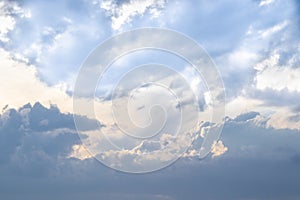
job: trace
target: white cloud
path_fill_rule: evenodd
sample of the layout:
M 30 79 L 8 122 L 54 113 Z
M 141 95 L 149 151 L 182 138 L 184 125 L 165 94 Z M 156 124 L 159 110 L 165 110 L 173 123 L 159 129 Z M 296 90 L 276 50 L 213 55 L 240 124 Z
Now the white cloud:
M 31 16 L 29 11 L 25 10 L 24 10 L 20 7 L 19 7 L 17 3 L 12 1 L 7 1 L 5 0 L 0 2 L 0 22 L 1 20 L 0 27 L 0 41 L 3 42 L 7 42 L 9 41 L 9 37 L 7 35 L 9 32 L 13 30 L 16 24 L 15 16 L 30 18 Z
M 224 146 L 223 142 L 220 140 L 218 141 L 216 143 L 216 141 L 213 143 L 211 153 L 212 151 L 212 156 L 213 158 L 223 155 L 228 149 L 228 148 Z
M 162 134 L 158 141 L 148 140 L 144 140 L 135 147 L 131 149 L 114 149 L 103 151 L 101 151 L 97 154 L 92 154 L 99 160 L 106 165 L 112 168 L 135 173 L 138 172 L 147 172 L 159 169 L 163 167 L 167 166 L 175 161 L 182 156 L 187 157 L 191 157 L 196 155 L 197 150 L 193 150 L 188 153 L 185 153 L 186 148 L 191 144 L 191 139 L 189 135 L 175 137 L 169 134 Z M 76 149 L 80 149 L 77 146 Z
M 263 39 L 264 38 L 271 36 L 271 35 L 276 33 L 282 30 L 289 25 L 289 21 L 286 20 L 273 26 L 264 30 L 262 30 L 258 31 L 258 35 L 259 33 Z
M 0 22 L 1 20 L 0 29 L 0 41 L 4 42 L 8 42 L 10 40 L 7 37 L 7 33 L 12 30 L 15 24 L 15 19 L 14 21 L 13 17 L 9 16 L 0 16 Z
M 109 28 L 109 23 L 104 21 L 105 17 L 103 12 L 99 12 L 99 7 L 92 7 L 89 2 L 81 1 L 77 2 L 72 6 L 67 2 L 37 2 L 33 3 L 29 0 L 21 3 L 17 1 L 1 1 L 0 6 L 0 16 L 1 20 L 0 29 L 0 42 L 3 41 L 1 46 L 15 56 L 18 55 L 26 58 L 30 63 L 35 65 L 41 79 L 52 85 L 62 82 L 66 82 L 71 90 L 73 82 L 69 80 L 73 78 L 73 74 L 77 73 L 78 68 L 88 54 L 104 37 Z M 83 10 L 77 10 L 80 6 Z
M 72 112 L 72 101 L 71 97 L 67 95 L 65 91 L 60 90 L 59 88 L 51 87 L 47 86 L 44 82 L 40 81 L 37 75 L 37 70 L 33 65 L 29 65 L 23 62 L 18 61 L 13 59 L 7 51 L 0 49 L 0 58 L 1 56 L 0 65 L 0 78 L 1 82 L 0 89 L 0 94 L 1 98 L 0 103 L 0 107 L 3 108 L 6 104 L 13 108 L 17 108 L 27 103 L 31 103 L 40 102 L 44 104 L 44 105 L 57 104 L 60 109 L 65 112 Z
M 262 6 L 256 16 L 269 16 L 268 20 L 254 19 L 250 24 L 244 36 L 238 46 L 228 54 L 221 55 L 222 59 L 217 58 L 217 64 L 221 67 L 226 67 L 222 72 L 224 77 L 229 101 L 226 106 L 226 114 L 233 117 L 241 113 L 255 110 L 264 113 L 269 113 L 270 118 L 266 124 L 269 127 L 280 129 L 286 128 L 299 129 L 299 122 L 289 120 L 289 117 L 295 115 L 293 108 L 299 104 L 295 100 L 298 96 L 300 90 L 299 87 L 300 74 L 299 65 L 299 40 L 297 36 L 299 32 L 295 6 L 293 2 L 284 0 L 284 4 L 274 3 L 276 1 L 261 1 L 261 5 L 268 5 L 268 7 Z M 284 5 L 285 10 L 279 5 Z M 282 15 L 276 15 L 279 11 Z
M 274 3 L 274 0 L 261 0 L 259 4 L 259 6 L 264 6 Z
M 286 88 L 290 91 L 292 92 L 297 91 L 295 92 L 300 92 L 299 82 L 300 78 L 300 65 L 299 68 L 292 68 L 289 66 L 280 66 L 280 65 L 279 61 L 281 56 L 280 55 L 275 53 L 261 62 L 256 65 L 255 68 L 258 72 L 257 76 L 256 77 L 256 87 L 261 90 L 264 90 L 268 88 L 275 90 L 280 91 Z
M 147 0 L 143 1 L 137 0 L 131 0 L 127 2 L 117 3 L 119 2 L 108 0 L 106 0 L 101 2 L 100 7 L 106 11 L 111 17 L 112 25 L 111 25 L 113 30 L 120 30 L 124 24 L 130 23 L 133 19 L 134 17 L 143 15 L 147 12 L 149 12 L 152 17 L 158 17 L 160 13 L 160 11 L 164 6 L 166 2 L 165 0 Z

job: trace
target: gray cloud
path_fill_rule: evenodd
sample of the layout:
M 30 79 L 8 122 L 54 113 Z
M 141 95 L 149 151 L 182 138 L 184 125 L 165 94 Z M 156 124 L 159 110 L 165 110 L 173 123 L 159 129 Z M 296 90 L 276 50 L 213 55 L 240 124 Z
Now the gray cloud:
M 262 100 L 263 104 L 266 106 L 271 106 L 286 107 L 290 107 L 291 109 L 295 109 L 295 111 L 297 111 L 297 107 L 299 103 L 300 93 L 298 92 L 294 92 L 290 91 L 286 88 L 280 91 L 269 88 L 262 90 L 253 89 L 249 89 L 246 96 L 249 98 L 253 98 L 255 99 Z
M 73 145 L 80 143 L 74 124 L 72 114 L 62 114 L 56 106 L 51 106 L 50 108 L 46 108 L 38 102 L 32 106 L 28 104 L 17 110 L 13 109 L 8 110 L 0 116 L 0 149 L 1 147 L 0 160 L 1 163 L 16 162 L 14 166 L 29 169 L 35 165 L 45 161 L 52 161 L 59 158 L 68 156 L 72 151 Z M 84 117 L 81 117 L 89 123 L 91 129 L 98 126 L 97 122 L 88 119 Z M 52 167 L 47 165 L 40 168 L 50 168 Z
M 109 169 L 93 159 L 78 160 L 67 156 L 71 151 L 71 146 L 80 143 L 73 127 L 68 121 L 72 117 L 61 113 L 54 107 L 48 109 L 39 104 L 32 106 L 28 105 L 19 110 L 10 110 L 1 116 L 1 124 L 0 135 L 1 139 L 0 188 L 0 198 L 7 199 L 44 199 L 108 199 L 160 199 L 164 200 L 205 199 L 298 199 L 300 195 L 298 188 L 300 181 L 299 164 L 300 148 L 300 134 L 297 130 L 267 128 L 258 121 L 265 119 L 258 113 L 252 112 L 243 114 L 233 119 L 227 118 L 224 128 L 222 140 L 229 150 L 223 156 L 201 160 L 196 157 L 184 157 L 168 168 L 152 173 L 137 175 L 122 173 Z M 28 120 L 33 123 L 29 126 L 21 112 L 31 106 L 31 112 L 37 112 L 35 120 Z M 40 121 L 38 112 L 49 112 L 48 122 L 48 128 L 37 128 Z M 61 118 L 60 126 L 54 124 L 54 118 Z M 35 127 L 33 131 L 30 127 Z

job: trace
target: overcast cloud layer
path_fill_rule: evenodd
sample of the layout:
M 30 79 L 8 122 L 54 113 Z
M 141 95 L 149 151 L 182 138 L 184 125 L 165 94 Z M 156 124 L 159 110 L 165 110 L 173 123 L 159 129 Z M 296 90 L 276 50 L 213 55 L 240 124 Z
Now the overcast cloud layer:
M 224 129 L 222 139 L 229 149 L 223 156 L 211 157 L 201 160 L 195 155 L 191 154 L 184 157 L 169 167 L 158 172 L 139 175 L 135 175 L 117 172 L 104 166 L 92 158 L 82 160 L 72 157 L 72 147 L 81 143 L 74 129 L 71 115 L 60 113 L 56 106 L 48 109 L 38 103 L 32 106 L 26 105 L 18 110 L 8 110 L 1 117 L 1 152 L 0 156 L 1 188 L 1 199 L 80 199 L 84 198 L 91 199 L 99 198 L 108 199 L 172 199 L 176 200 L 191 199 L 295 199 L 299 198 L 298 186 L 300 178 L 298 171 L 300 164 L 300 134 L 296 131 L 287 129 L 279 130 L 265 127 L 267 119 L 257 113 L 247 113 L 232 119 L 227 117 Z M 198 148 L 196 144 L 191 150 Z

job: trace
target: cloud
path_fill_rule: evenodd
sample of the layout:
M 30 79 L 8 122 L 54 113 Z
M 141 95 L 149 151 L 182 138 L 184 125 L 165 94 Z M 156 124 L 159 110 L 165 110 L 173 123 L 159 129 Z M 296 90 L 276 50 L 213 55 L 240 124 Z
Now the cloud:
M 217 141 L 219 142 L 214 142 L 212 146 L 213 146 L 211 152 L 212 152 L 212 156 L 213 158 L 216 157 L 220 156 L 225 153 L 228 149 L 229 148 L 225 147 L 222 141 Z
M 13 109 L 6 110 L 0 117 L 0 147 L 1 151 L 0 156 L 0 172 L 9 175 L 8 178 L 14 174 L 20 175 L 21 181 L 23 177 L 36 177 L 46 179 L 50 176 L 55 175 L 62 175 L 64 171 L 69 169 L 69 164 L 73 161 L 70 157 L 73 152 L 74 146 L 81 144 L 81 142 L 74 124 L 73 115 L 61 113 L 57 107 L 53 106 L 47 108 L 37 102 L 32 106 L 31 104 L 27 104 L 17 110 Z M 98 122 L 82 117 L 90 126 L 87 128 L 92 129 L 98 127 Z M 7 170 L 5 166 L 9 166 Z
M 289 117 L 295 115 L 294 109 L 296 106 L 296 100 L 299 95 L 297 84 L 299 79 L 298 75 L 299 59 L 300 54 L 298 44 L 299 38 L 295 36 L 299 34 L 299 30 L 296 15 L 295 2 L 291 1 L 284 4 L 287 11 L 280 16 L 276 14 L 281 8 L 281 1 L 273 1 L 270 5 L 261 6 L 258 13 L 263 15 L 274 16 L 271 20 L 254 20 L 250 23 L 240 44 L 237 48 L 228 54 L 224 54 L 217 58 L 217 63 L 221 69 L 225 83 L 225 88 L 227 88 L 227 97 L 229 101 L 227 105 L 227 111 L 228 115 L 233 116 L 245 111 L 254 110 L 264 113 L 273 113 L 267 124 L 273 127 L 280 128 L 292 128 L 299 129 L 299 123 L 290 121 Z M 248 59 L 244 59 L 245 55 L 252 55 Z M 222 70 L 222 66 L 226 66 L 226 70 Z M 239 52 L 248 52 L 245 54 L 239 54 Z
M 273 0 L 261 0 L 259 4 L 259 6 L 266 6 L 273 3 L 275 1 Z
M 121 1 L 115 1 L 105 0 L 100 3 L 100 7 L 106 11 L 111 18 L 111 22 L 112 24 L 111 26 L 113 30 L 120 30 L 124 24 L 127 24 L 131 22 L 135 17 L 142 16 L 146 14 L 150 14 L 150 16 L 155 18 L 158 17 L 166 2 L 165 0 L 148 0 L 144 1 L 132 0 L 123 2 Z
M 258 31 L 258 34 L 263 38 L 261 39 L 267 38 L 268 42 L 268 48 L 264 49 L 265 53 L 261 60 L 254 65 L 254 69 L 256 70 L 256 74 L 254 79 L 254 83 L 257 89 L 262 91 L 270 89 L 276 91 L 281 91 L 286 89 L 291 92 L 299 92 L 296 83 L 299 78 L 299 72 L 298 68 L 300 63 L 298 58 L 300 53 L 299 48 L 296 41 L 300 39 L 294 36 L 299 33 L 297 21 L 293 16 L 295 16 L 295 9 L 293 9 L 293 15 L 291 16 L 287 15 L 285 19 L 283 19 L 275 24 L 263 30 Z
M 282 58 L 284 55 L 274 52 L 274 53 L 260 63 L 257 63 L 256 67 L 257 71 L 257 75 L 255 79 L 257 89 L 262 90 L 270 89 L 274 90 L 279 91 L 286 89 L 290 92 L 300 92 L 299 86 L 300 72 L 300 68 L 298 64 L 293 66 L 292 61 L 293 57 L 286 61 L 282 61 L 286 58 Z M 281 65 L 279 61 L 287 63 L 285 65 Z M 295 52 L 295 56 L 296 55 L 300 54 L 300 52 Z M 284 74 L 284 76 L 281 75 Z
M 290 32 L 295 26 L 294 14 L 296 9 L 292 0 L 282 4 L 278 1 L 247 1 L 237 4 L 232 0 L 225 2 L 210 3 L 205 1 L 191 2 L 139 1 L 95 1 L 88 3 L 80 1 L 72 6 L 69 2 L 52 3 L 34 3 L 29 0 L 15 5 L 31 12 L 32 18 L 14 19 L 16 24 L 9 34 L 10 44 L 4 47 L 14 55 L 24 57 L 36 66 L 38 75 L 49 84 L 59 84 L 68 90 L 72 91 L 77 69 L 93 47 L 111 34 L 110 26 L 116 26 L 118 30 L 129 30 L 131 26 L 125 26 L 129 20 L 133 27 L 161 26 L 178 30 L 192 37 L 206 48 L 213 57 L 222 73 L 227 91 L 227 97 L 231 99 L 239 95 L 241 91 L 251 85 L 255 77 L 256 70 L 252 68 L 272 46 L 276 44 L 283 32 L 289 37 L 296 34 Z M 160 13 L 159 17 L 149 20 L 156 13 Z M 48 14 L 54 10 L 58 14 L 54 16 Z M 240 11 L 247 7 L 247 13 Z M 45 5 L 49 8 L 41 12 Z M 292 60 L 298 60 L 296 54 Z M 239 24 L 239 26 L 232 26 L 232 24 Z M 275 13 L 282 12 L 280 16 Z M 200 26 L 194 26 L 195 22 Z M 23 37 L 19 36 L 21 32 Z
M 0 117 L 0 122 L 1 126 L 0 130 L 1 144 L 1 162 L 8 163 L 12 162 L 14 167 L 18 168 L 27 167 L 28 171 L 32 165 L 34 167 L 33 163 L 37 163 L 47 161 L 48 158 L 52 160 L 61 156 L 65 156 L 71 153 L 73 145 L 80 143 L 73 123 L 72 115 L 68 114 L 61 114 L 57 108 L 52 106 L 48 109 L 44 107 L 39 103 L 35 103 L 33 107 L 29 104 L 22 107 L 17 110 L 13 109 L 6 110 Z
M 237 116 L 234 120 L 238 122 L 240 121 L 244 121 L 251 120 L 258 116 L 260 113 L 256 112 L 247 112 L 249 113 L 244 113 Z
M 1 69 L 0 78 L 2 83 L 0 86 L 0 96 L 1 94 L 0 107 L 2 108 L 7 105 L 12 108 L 16 108 L 20 107 L 28 102 L 33 104 L 38 101 L 46 105 L 55 104 L 59 106 L 64 112 L 71 112 L 72 108 L 71 97 L 67 95 L 65 91 L 57 87 L 51 87 L 49 86 L 38 78 L 37 73 L 35 66 L 26 63 L 22 61 L 15 60 L 10 54 L 10 53 L 0 48 L 0 71 Z
M 5 1 L 1 1 L 0 6 L 0 17 L 2 24 L 1 22 L 0 29 L 0 42 L 5 43 L 9 42 L 10 39 L 8 34 L 15 28 L 16 23 L 16 19 L 17 17 L 24 18 L 30 18 L 30 12 L 27 10 L 21 8 L 16 2 L 4 0 Z
M 61 113 L 54 107 L 47 109 L 38 103 L 32 106 L 26 105 L 18 110 L 7 110 L 0 118 L 0 135 L 1 139 L 0 164 L 0 198 L 15 199 L 21 197 L 26 200 L 45 199 L 66 199 L 71 198 L 80 199 L 84 197 L 88 199 L 103 198 L 112 200 L 121 198 L 130 199 L 167 199 L 182 200 L 188 198 L 200 197 L 206 199 L 248 199 L 252 198 L 259 199 L 283 199 L 288 196 L 297 199 L 300 195 L 298 188 L 300 178 L 298 173 L 299 165 L 299 132 L 293 130 L 268 128 L 256 122 L 260 119 L 265 119 L 258 113 L 254 119 L 252 113 L 246 113 L 242 115 L 250 117 L 239 117 L 235 119 L 227 118 L 222 139 L 223 142 L 218 142 L 214 151 L 215 155 L 225 151 L 224 143 L 228 149 L 224 155 L 216 157 L 199 160 L 196 153 L 192 156 L 184 157 L 171 166 L 160 171 L 148 174 L 134 175 L 120 173 L 105 167 L 94 159 L 89 158 L 81 160 L 69 156 L 72 151 L 72 147 L 80 142 L 73 126 L 68 122 L 73 116 Z M 159 148 L 157 144 L 144 142 L 135 151 L 147 151 Z M 37 127 L 45 125 L 38 116 L 30 112 L 42 113 L 49 112 L 48 125 L 41 130 Z M 56 125 L 56 119 L 60 119 L 60 125 Z M 209 126 L 206 122 L 203 126 Z M 31 117 L 37 120 L 30 120 Z
M 4 107 L 0 122 L 0 199 L 7 199 L 134 199 L 228 199 L 299 199 L 299 145 L 299 89 L 297 85 L 299 77 L 299 11 L 294 1 L 245 1 L 238 3 L 232 0 L 215 2 L 199 1 L 195 2 L 181 1 L 168 2 L 148 1 L 143 2 L 131 1 L 104 1 L 101 7 L 99 3 L 69 2 L 52 2 L 22 1 L 19 5 L 8 0 L 1 4 L 1 15 L 0 36 L 1 44 L 0 57 L 1 80 L 0 93 L 1 97 L 0 106 Z M 103 166 L 89 156 L 76 157 L 85 151 L 76 134 L 71 115 L 62 113 L 71 112 L 71 98 L 66 93 L 66 89 L 59 87 L 68 84 L 67 89 L 72 90 L 73 73 L 92 47 L 116 30 L 126 30 L 143 26 L 161 26 L 182 31 L 204 45 L 215 60 L 223 76 L 228 94 L 228 112 L 221 141 L 215 143 L 212 156 L 199 160 L 199 150 L 202 138 L 213 124 L 207 121 L 195 126 L 194 145 L 176 164 L 158 172 L 136 176 L 117 172 Z M 133 158 L 137 163 L 148 161 L 150 165 L 155 158 L 163 159 L 170 158 L 170 151 L 160 152 L 165 145 L 170 145 L 174 151 L 182 141 L 172 140 L 171 134 L 165 134 L 159 141 L 140 141 L 135 147 L 111 152 L 106 151 L 103 155 L 121 157 L 125 162 Z M 109 118 L 105 128 L 122 144 L 132 144 L 118 136 Z M 96 107 L 98 115 L 105 116 L 111 111 L 109 106 Z M 61 86 L 51 87 L 41 81 L 40 77 L 53 84 L 60 82 Z M 196 90 L 201 86 L 195 77 L 192 88 Z M 161 153 L 158 158 L 150 154 L 156 151 Z M 91 121 L 89 127 L 98 127 Z M 177 89 L 176 81 L 170 84 Z M 24 13 L 27 8 L 31 16 Z M 21 106 L 29 101 L 31 105 Z M 185 102 L 189 106 L 189 97 Z M 140 159 L 135 159 L 137 155 L 141 155 Z M 39 100 L 42 104 L 34 104 Z
M 249 119 L 245 118 L 242 121 L 240 116 L 235 119 L 227 119 L 224 128 L 224 132 L 222 140 L 228 147 L 228 154 L 237 156 L 252 157 L 271 158 L 272 155 L 277 156 L 273 159 L 281 159 L 286 158 L 290 155 L 296 153 L 300 150 L 296 147 L 298 142 L 293 140 L 294 137 L 298 137 L 298 130 L 289 129 L 285 128 L 281 129 L 276 129 L 273 127 L 269 127 L 267 122 L 272 119 L 267 116 L 263 116 L 260 114 L 256 114 L 256 117 Z M 260 152 L 260 155 L 254 155 L 253 152 Z M 253 115 L 245 113 L 244 115 Z
M 6 25 L 11 28 L 3 28 L 3 33 L 8 32 L 5 37 L 10 41 L 2 44 L 2 48 L 11 53 L 14 57 L 20 55 L 26 58 L 31 64 L 36 66 L 40 78 L 52 85 L 63 83 L 71 90 L 75 75 L 78 68 L 89 53 L 96 45 L 106 38 L 110 28 L 110 24 L 106 20 L 104 12 L 100 12 L 98 7 L 92 4 L 92 2 L 78 1 L 75 3 L 69 1 L 61 2 L 38 2 L 30 0 L 20 2 L 14 1 L 4 1 L 2 3 L 7 11 L 4 16 L 9 20 L 13 22 L 13 26 Z M 53 11 L 57 14 L 52 15 Z M 5 25 L 6 24 L 1 24 L 1 27 Z

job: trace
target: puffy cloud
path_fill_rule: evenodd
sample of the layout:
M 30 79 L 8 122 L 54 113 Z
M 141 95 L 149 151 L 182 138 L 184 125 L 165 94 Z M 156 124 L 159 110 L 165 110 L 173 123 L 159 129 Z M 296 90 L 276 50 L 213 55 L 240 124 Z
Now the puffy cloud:
M 299 86 L 300 74 L 300 65 L 296 64 L 296 66 L 291 65 L 291 61 L 284 61 L 288 65 L 281 65 L 279 62 L 286 58 L 281 58 L 285 55 L 282 54 L 274 53 L 267 58 L 261 62 L 256 64 L 255 68 L 257 71 L 256 81 L 256 85 L 257 89 L 262 90 L 270 89 L 274 90 L 279 91 L 286 89 L 291 92 L 300 92 Z M 300 54 L 300 52 L 295 52 L 295 56 L 296 55 Z
M 1 151 L 0 156 L 0 167 L 3 173 L 6 173 L 11 176 L 15 172 L 21 176 L 45 178 L 55 174 L 60 175 L 66 170 L 68 170 L 68 166 L 72 161 L 71 157 L 75 145 L 79 145 L 81 142 L 74 124 L 73 115 L 61 113 L 57 107 L 53 106 L 47 108 L 39 103 L 36 103 L 32 106 L 31 104 L 27 104 L 17 110 L 15 109 L 7 109 L 0 117 L 0 147 Z M 85 121 L 91 125 L 88 128 L 92 129 L 98 126 L 97 122 L 84 117 L 82 117 Z M 8 169 L 4 168 L 9 165 Z M 62 168 L 63 166 L 67 168 Z
M 16 2 L 4 0 L 0 2 L 0 18 L 1 22 L 0 29 L 0 42 L 6 43 L 7 42 L 10 40 L 8 35 L 10 31 L 11 31 L 15 28 L 16 22 L 16 18 L 19 17 L 30 17 L 30 12 L 27 10 L 22 9 Z
M 20 2 L 14 1 L 1 1 L 1 3 L 7 11 L 5 17 L 14 22 L 14 26 L 9 26 L 9 33 L 6 38 L 10 42 L 3 43 L 2 47 L 9 52 L 15 57 L 19 56 L 24 57 L 32 64 L 36 66 L 39 73 L 40 78 L 44 80 L 49 84 L 54 85 L 59 84 L 65 84 L 70 91 L 72 88 L 73 80 L 78 68 L 90 51 L 97 44 L 104 39 L 110 28 L 105 16 L 104 12 L 100 12 L 98 8 L 90 2 L 82 1 L 78 1 L 75 3 L 69 1 L 61 2 L 40 2 L 29 0 Z M 1 23 L 1 27 L 6 24 Z M 55 15 L 51 14 L 55 11 Z
M 276 156 L 278 157 L 273 159 L 282 159 L 289 155 L 296 153 L 300 150 L 296 147 L 298 142 L 293 140 L 294 137 L 298 137 L 298 130 L 289 129 L 285 128 L 279 129 L 275 129 L 274 127 L 268 126 L 268 121 L 273 120 L 269 116 L 265 116 L 256 113 L 254 118 L 251 117 L 251 119 L 243 117 L 238 117 L 234 119 L 228 118 L 226 121 L 224 128 L 224 132 L 222 140 L 228 147 L 228 154 L 225 155 L 235 156 L 254 157 L 259 156 L 252 153 L 256 152 L 260 152 L 259 157 L 272 158 L 269 156 Z M 250 112 L 251 113 L 245 113 L 239 116 L 250 116 L 254 114 Z
M 146 15 L 144 14 L 150 14 L 151 17 L 158 17 L 160 13 L 161 9 L 163 9 L 166 2 L 165 0 L 145 0 L 147 1 L 132 0 L 123 2 L 119 1 L 118 1 L 105 0 L 100 3 L 100 7 L 106 11 L 111 18 L 112 24 L 111 26 L 113 30 L 120 30 L 124 24 L 130 23 L 134 17 Z
M 63 90 L 58 87 L 51 87 L 46 84 L 39 79 L 37 74 L 37 69 L 32 65 L 30 65 L 22 61 L 18 61 L 11 56 L 10 53 L 0 48 L 0 71 L 1 69 L 0 78 L 2 82 L 0 86 L 0 96 L 1 94 L 0 107 L 2 108 L 6 105 L 12 108 L 17 108 L 29 102 L 33 104 L 38 101 L 46 105 L 55 104 L 61 109 L 65 112 L 72 112 L 72 106 L 71 97 Z
M 222 139 L 228 148 L 226 154 L 215 159 L 207 158 L 203 160 L 198 160 L 196 152 L 191 151 L 189 156 L 181 159 L 171 166 L 160 171 L 136 176 L 124 173 L 120 173 L 102 166 L 94 159 L 89 158 L 81 160 L 69 157 L 73 146 L 79 144 L 79 140 L 75 133 L 74 128 L 70 123 L 72 116 L 60 113 L 54 106 L 48 109 L 37 103 L 33 106 L 27 105 L 17 110 L 8 110 L 1 117 L 1 127 L 0 134 L 1 148 L 0 155 L 1 160 L 0 167 L 1 180 L 0 182 L 0 198 L 13 199 L 21 197 L 25 199 L 65 199 L 69 198 L 80 199 L 84 198 L 89 199 L 101 198 L 110 199 L 138 199 L 142 198 L 149 199 L 171 199 L 178 200 L 197 197 L 208 199 L 247 199 L 251 198 L 262 199 L 283 198 L 289 196 L 296 198 L 300 196 L 298 188 L 300 178 L 298 173 L 299 165 L 299 132 L 287 129 L 278 130 L 256 123 L 259 119 L 263 120 L 264 117 L 256 113 L 245 113 L 235 119 L 227 118 Z M 144 152 L 160 148 L 156 143 L 143 142 L 135 151 Z M 44 113 L 48 112 L 48 125 L 42 129 L 36 127 L 45 126 L 39 116 L 30 112 Z M 223 153 L 226 148 L 219 142 L 214 150 L 215 154 Z M 203 123 L 200 127 L 208 127 L 211 123 Z M 61 125 L 55 125 L 58 118 Z M 238 184 L 239 190 L 235 191 Z M 282 188 L 283 184 L 288 186 Z
M 242 112 L 254 110 L 264 113 L 269 113 L 271 119 L 266 123 L 270 126 L 278 128 L 292 128 L 299 129 L 299 123 L 290 121 L 288 118 L 296 114 L 294 110 L 298 103 L 296 101 L 299 97 L 298 85 L 299 79 L 298 75 L 299 61 L 299 38 L 294 36 L 299 34 L 298 22 L 296 17 L 297 11 L 295 8 L 295 2 L 291 1 L 285 3 L 286 12 L 279 16 L 275 14 L 276 10 L 280 9 L 280 1 L 272 1 L 272 4 L 261 6 L 264 15 L 276 16 L 271 20 L 265 20 L 254 21 L 249 26 L 243 40 L 237 49 L 227 55 L 226 54 L 217 59 L 217 64 L 226 64 L 226 67 L 232 67 L 232 70 L 222 70 L 227 90 L 228 98 L 227 111 L 228 115 L 233 117 Z M 235 52 L 250 52 L 250 59 L 243 59 L 245 54 L 235 54 Z M 242 62 L 238 60 L 244 60 L 245 63 Z M 232 55 L 239 55 L 236 57 Z
M 49 161 L 48 158 L 52 160 L 61 156 L 65 156 L 70 154 L 72 150 L 72 145 L 80 143 L 74 126 L 72 115 L 68 114 L 61 114 L 57 108 L 52 106 L 48 109 L 44 107 L 39 103 L 37 103 L 32 106 L 28 104 L 22 107 L 17 110 L 13 109 L 6 110 L 0 117 L 0 122 L 1 126 L 0 130 L 1 144 L 1 162 L 8 163 L 12 162 L 15 168 L 21 167 L 26 167 L 25 171 L 33 167 L 40 162 Z
M 220 156 L 225 153 L 228 149 L 228 148 L 224 146 L 223 142 L 220 139 L 219 141 L 215 142 L 217 141 L 214 142 L 212 146 L 213 146 L 211 152 L 212 152 L 212 156 L 213 158 L 216 157 Z

